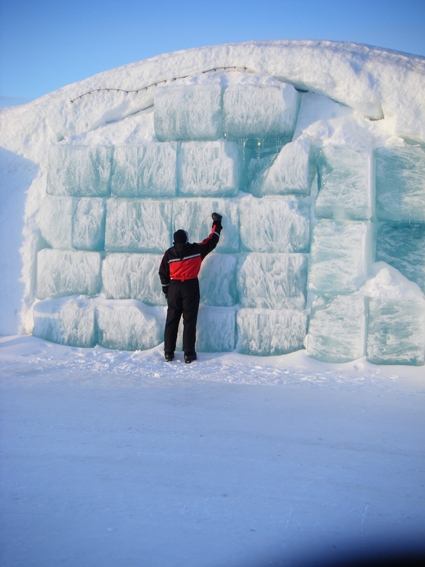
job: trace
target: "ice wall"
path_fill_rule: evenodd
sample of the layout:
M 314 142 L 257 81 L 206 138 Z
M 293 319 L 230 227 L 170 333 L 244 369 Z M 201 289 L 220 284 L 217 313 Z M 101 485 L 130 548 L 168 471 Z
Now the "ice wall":
M 231 351 L 259 355 L 285 354 L 305 347 L 309 355 L 328 362 L 344 362 L 364 356 L 376 363 L 424 364 L 425 322 L 421 297 L 376 298 L 363 292 L 378 259 L 425 290 L 425 152 L 419 144 L 374 145 L 357 137 L 353 146 L 338 139 L 324 143 L 307 134 L 294 136 L 300 105 L 300 94 L 291 85 L 274 81 L 255 84 L 200 84 L 157 87 L 154 98 L 155 141 L 134 145 L 99 146 L 51 145 L 47 185 L 39 216 L 39 229 L 45 246 L 37 255 L 37 303 L 34 309 L 35 335 L 65 344 L 134 350 L 151 348 L 161 343 L 166 306 L 157 274 L 162 253 L 172 244 L 172 233 L 179 228 L 188 229 L 190 241 L 200 241 L 209 234 L 211 211 L 222 213 L 224 230 L 218 248 L 205 260 L 200 274 L 201 296 L 197 348 L 201 351 Z M 390 347 L 393 340 L 403 346 Z

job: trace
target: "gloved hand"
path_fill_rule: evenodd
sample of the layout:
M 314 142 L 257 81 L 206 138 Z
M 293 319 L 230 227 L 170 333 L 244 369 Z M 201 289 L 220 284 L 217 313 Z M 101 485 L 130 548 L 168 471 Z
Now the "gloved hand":
M 222 215 L 219 214 L 215 212 L 213 213 L 212 214 L 213 226 L 219 227 L 222 228 L 221 222 L 222 220 Z
M 162 286 L 162 290 L 166 298 L 167 298 L 168 294 L 168 286 Z

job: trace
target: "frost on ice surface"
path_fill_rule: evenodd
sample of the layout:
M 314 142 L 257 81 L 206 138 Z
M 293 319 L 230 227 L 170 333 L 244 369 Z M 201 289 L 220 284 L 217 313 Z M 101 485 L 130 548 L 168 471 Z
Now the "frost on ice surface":
M 101 254 L 97 252 L 75 251 L 68 251 L 49 249 L 44 249 L 38 252 L 37 261 L 37 298 L 42 299 L 79 294 L 93 296 L 99 294 L 101 287 Z
M 199 278 L 200 278 L 201 302 L 206 305 L 229 307 L 238 303 L 238 293 L 236 285 L 236 276 L 237 260 L 235 256 L 224 254 L 217 254 L 213 253 L 206 257 L 205 261 L 203 262 Z
M 198 313 L 197 335 L 196 348 L 202 352 L 229 352 L 235 350 L 235 339 L 236 317 L 235 310 L 231 308 L 221 307 L 202 306 Z
M 206 197 L 210 196 L 227 197 L 235 196 L 239 190 L 242 161 L 241 151 L 237 143 L 224 141 L 215 142 L 185 142 L 181 144 L 179 159 L 179 195 Z
M 221 102 L 222 94 L 220 85 L 175 85 L 156 88 L 154 101 L 155 109 L 154 120 L 156 137 L 161 141 L 186 140 L 214 140 L 222 137 L 222 115 Z
M 166 303 L 162 288 L 159 283 L 158 272 L 163 255 L 149 254 L 145 254 L 114 253 L 106 256 L 103 262 L 102 271 L 102 277 L 105 295 L 107 299 L 137 299 L 149 305 L 165 305 Z
M 354 293 L 366 280 L 372 256 L 372 233 L 370 223 L 357 221 L 336 221 L 324 220 L 317 223 L 313 230 L 313 236 L 311 246 L 309 273 L 309 289 L 321 295 L 328 294 L 343 294 Z
M 220 252 L 230 253 L 239 251 L 240 246 L 239 229 L 239 210 L 238 203 L 231 199 L 186 198 L 188 199 L 175 199 L 173 202 L 173 223 L 172 234 L 179 229 L 184 229 L 189 233 L 189 242 L 201 242 L 210 235 L 212 224 L 211 214 L 215 211 L 222 215 L 222 221 L 223 229 L 216 250 Z
M 113 147 L 91 146 L 84 147 L 52 145 L 49 149 L 49 165 L 47 193 L 51 195 L 66 196 L 107 196 L 110 192 L 110 184 L 111 166 Z
M 376 167 L 376 197 L 377 215 L 380 220 L 390 220 L 400 222 L 425 222 L 425 150 L 420 146 L 411 146 L 406 144 L 402 147 L 392 148 L 379 148 L 375 151 Z
M 78 347 L 83 347 L 88 348 L 97 345 L 95 325 L 95 310 L 93 301 L 87 297 L 66 297 L 68 298 L 52 299 L 39 302 L 34 306 L 34 326 L 33 335 L 55 343 Z
M 315 213 L 318 218 L 340 219 L 367 220 L 371 218 L 374 213 L 371 177 L 371 165 L 372 157 L 371 153 L 367 148 L 361 149 L 343 146 L 326 145 L 317 152 L 317 161 L 319 193 L 315 202 Z
M 273 309 L 277 310 L 284 309 L 303 309 L 305 305 L 305 296 L 307 277 L 307 256 L 303 254 L 263 254 L 253 253 L 241 258 L 237 280 L 241 305 L 244 307 Z
M 177 183 L 177 143 L 152 143 L 139 146 L 121 146 L 114 149 L 111 180 L 111 194 L 118 197 L 172 197 L 176 195 Z
M 137 300 L 104 300 L 96 303 L 98 331 L 98 341 L 100 345 L 109 348 L 121 350 L 145 350 L 155 347 L 163 341 L 163 335 L 165 320 L 165 313 L 162 307 L 150 307 Z
M 248 197 L 241 200 L 240 207 L 240 226 L 241 246 L 243 250 L 257 252 L 308 252 L 310 241 L 310 213 L 308 205 L 295 197 L 287 196 L 283 197 L 274 197 L 258 199 L 253 197 Z
M 108 199 L 107 204 L 105 241 L 105 249 L 110 252 L 128 251 L 141 252 L 152 252 L 157 253 L 164 252 L 170 245 L 171 201 L 128 199 Z
M 305 342 L 307 354 L 317 359 L 328 362 L 345 362 L 357 359 L 365 355 L 366 322 L 365 301 L 363 296 L 359 294 L 348 295 L 326 296 L 316 298 L 313 302 L 310 317 L 308 332 Z
M 103 250 L 104 246 L 105 218 L 105 200 L 101 198 L 81 198 L 76 203 L 73 215 L 72 238 L 72 246 L 77 249 L 86 250 Z
M 72 249 L 72 236 L 73 216 L 75 204 L 74 198 L 70 197 L 54 197 L 46 196 L 42 201 L 40 206 L 39 221 L 39 226 L 42 237 L 48 244 L 54 248 L 61 249 Z
M 276 355 L 289 353 L 303 348 L 303 341 L 306 333 L 307 315 L 305 311 L 293 310 L 249 309 L 240 309 L 237 314 L 237 343 L 236 350 L 241 353 L 255 355 Z
M 282 83 L 270 85 L 237 85 L 228 87 L 224 92 L 223 99 L 223 125 L 224 133 L 228 138 L 241 139 L 254 137 L 271 138 L 279 137 L 289 141 L 292 137 L 299 104 L 299 95 L 292 85 Z

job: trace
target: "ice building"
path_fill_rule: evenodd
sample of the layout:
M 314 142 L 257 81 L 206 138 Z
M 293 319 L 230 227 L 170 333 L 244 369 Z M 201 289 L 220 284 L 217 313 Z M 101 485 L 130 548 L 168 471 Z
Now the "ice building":
M 158 276 L 161 255 L 172 243 L 172 233 L 179 228 L 187 229 L 191 241 L 201 241 L 209 232 L 211 211 L 223 214 L 223 234 L 217 249 L 204 262 L 200 276 L 201 294 L 197 349 L 208 352 L 236 351 L 253 355 L 279 355 L 305 348 L 308 355 L 328 362 L 344 362 L 366 356 L 371 362 L 381 364 L 425 364 L 425 103 L 418 97 L 396 109 L 394 101 L 404 95 L 396 70 L 406 79 L 406 57 L 360 46 L 327 42 L 274 42 L 236 45 L 223 52 L 219 46 L 170 55 L 156 61 L 162 81 L 155 80 L 151 59 L 125 71 L 140 88 L 111 88 L 122 75 L 112 71 L 70 90 L 64 107 L 68 118 L 41 149 L 40 170 L 27 206 L 24 277 L 28 283 L 23 304 L 27 330 L 47 340 L 80 347 L 101 346 L 127 350 L 148 349 L 161 344 L 166 309 Z M 407 79 L 425 86 L 425 61 L 420 60 Z M 332 56 L 335 76 L 325 80 L 324 58 Z M 284 59 L 289 51 L 302 67 L 302 75 Z M 379 97 L 365 75 L 375 72 Z M 362 63 L 345 68 L 350 54 Z

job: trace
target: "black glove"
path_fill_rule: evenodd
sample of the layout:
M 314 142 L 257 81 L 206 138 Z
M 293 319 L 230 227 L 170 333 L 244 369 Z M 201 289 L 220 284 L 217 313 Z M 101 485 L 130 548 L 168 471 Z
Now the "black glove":
M 167 298 L 168 294 L 168 285 L 164 286 L 162 286 L 162 290 L 166 298 Z
M 219 227 L 222 228 L 221 222 L 222 220 L 222 215 L 219 214 L 215 212 L 213 213 L 212 214 L 213 226 Z

